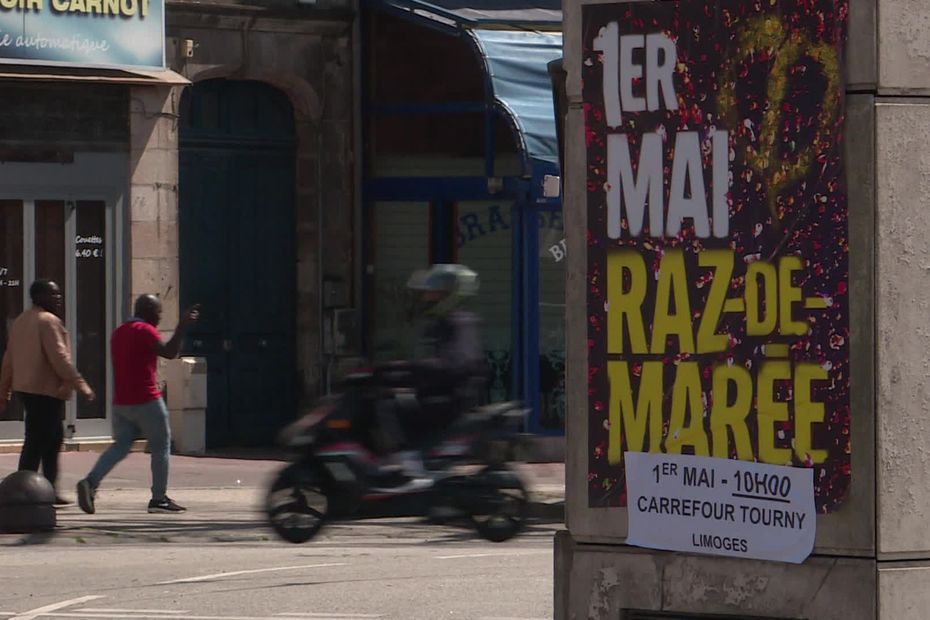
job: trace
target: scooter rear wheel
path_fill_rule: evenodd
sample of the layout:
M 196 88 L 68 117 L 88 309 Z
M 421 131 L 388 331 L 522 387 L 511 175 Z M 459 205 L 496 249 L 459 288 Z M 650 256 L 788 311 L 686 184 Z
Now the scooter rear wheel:
M 327 519 L 330 503 L 326 489 L 326 474 L 318 465 L 306 463 L 295 463 L 281 470 L 271 485 L 266 500 L 266 510 L 270 525 L 276 534 L 286 541 L 299 544 L 311 540 L 319 531 Z
M 507 467 L 487 467 L 477 475 L 475 489 L 476 493 L 470 515 L 471 521 L 480 535 L 491 542 L 503 542 L 512 538 L 521 532 L 526 522 L 528 503 L 528 493 L 520 477 Z

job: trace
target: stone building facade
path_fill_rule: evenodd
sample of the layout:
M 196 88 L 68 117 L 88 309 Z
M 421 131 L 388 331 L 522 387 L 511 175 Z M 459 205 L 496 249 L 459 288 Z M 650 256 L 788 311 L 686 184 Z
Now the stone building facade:
M 74 440 L 107 439 L 109 364 L 105 343 L 110 330 L 131 314 L 131 300 L 141 293 L 157 293 L 165 305 L 163 333 L 170 334 L 182 303 L 203 302 L 204 330 L 191 332 L 186 353 L 208 358 L 213 420 L 207 419 L 207 445 L 269 443 L 282 423 L 322 391 L 326 364 L 322 339 L 324 283 L 333 283 L 335 305 L 353 304 L 353 235 L 355 194 L 353 33 L 356 11 L 350 0 L 323 0 L 313 3 L 167 3 L 164 71 L 15 66 L 2 73 L 11 94 L 22 91 L 21 100 L 35 102 L 18 110 L 12 95 L 0 113 L 20 133 L 6 133 L 2 159 L 4 255 L 1 266 L 17 286 L 4 288 L 4 327 L 28 302 L 24 292 L 30 278 L 52 276 L 71 285 L 76 297 L 67 303 L 79 359 L 99 384 L 100 410 L 69 412 L 69 433 Z M 48 268 L 45 239 L 53 235 L 57 253 L 82 252 L 80 230 L 94 220 L 100 229 L 87 239 L 99 239 L 100 273 L 62 259 L 61 267 Z M 219 105 L 224 133 L 192 124 L 184 112 Z M 0 423 L 0 440 L 18 441 L 22 434 L 21 411 L 14 407 Z M 183 271 L 187 259 L 198 265 L 230 265 L 230 273 Z M 210 177 L 186 200 L 185 183 L 192 187 L 203 174 Z M 90 310 L 106 320 L 84 326 Z M 244 405 L 240 387 L 246 386 L 254 401 Z M 54 117 L 61 109 L 62 122 L 41 122 Z M 254 245 L 242 247 L 254 230 Z M 193 150 L 186 152 L 185 130 Z

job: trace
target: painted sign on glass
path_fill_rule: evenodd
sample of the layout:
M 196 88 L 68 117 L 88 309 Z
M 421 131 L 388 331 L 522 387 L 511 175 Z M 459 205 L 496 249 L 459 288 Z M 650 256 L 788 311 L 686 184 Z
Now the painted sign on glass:
M 164 0 L 0 0 L 0 63 L 73 66 L 80 67 L 148 68 L 164 68 Z
M 788 0 L 775 4 L 722 0 L 710 2 L 589 5 L 584 7 L 583 66 L 588 201 L 589 505 L 626 506 L 623 461 L 624 451 L 698 455 L 812 468 L 817 511 L 830 512 L 842 502 L 849 488 L 850 454 L 847 201 L 842 136 L 844 107 L 842 75 L 847 6 L 842 0 Z

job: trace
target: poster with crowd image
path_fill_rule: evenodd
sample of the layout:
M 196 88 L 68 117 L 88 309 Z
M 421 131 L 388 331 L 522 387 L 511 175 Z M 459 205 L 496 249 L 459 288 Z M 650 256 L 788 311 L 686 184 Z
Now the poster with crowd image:
M 637 2 L 583 7 L 583 85 L 587 159 L 587 234 L 589 506 L 626 506 L 623 454 L 628 451 L 708 456 L 814 469 L 816 508 L 829 513 L 843 503 L 850 481 L 849 329 L 847 203 L 843 151 L 845 42 L 848 3 L 834 0 L 782 0 L 778 3 L 719 0 L 715 2 Z

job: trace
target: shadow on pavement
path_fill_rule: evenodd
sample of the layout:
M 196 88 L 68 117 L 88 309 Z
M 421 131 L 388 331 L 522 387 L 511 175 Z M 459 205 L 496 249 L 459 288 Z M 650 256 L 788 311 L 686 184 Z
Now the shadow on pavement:
M 60 521 L 58 527 L 52 532 L 23 535 L 0 535 L 0 547 L 43 545 L 52 543 L 73 544 L 105 543 L 110 544 L 152 543 L 157 544 L 186 543 L 253 543 L 272 542 L 283 543 L 260 518 L 216 519 L 191 518 L 147 519 L 134 516 L 130 519 L 94 517 Z M 326 525 L 317 538 L 302 546 L 336 544 L 343 546 L 367 546 L 394 545 L 406 541 L 423 545 L 440 545 L 481 539 L 469 522 L 461 520 L 438 525 L 421 518 L 384 518 L 332 522 Z M 529 520 L 527 526 L 519 536 L 525 538 L 551 537 L 553 533 L 552 525 L 542 520 Z M 359 538 L 358 542 L 353 542 L 352 537 Z

